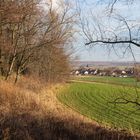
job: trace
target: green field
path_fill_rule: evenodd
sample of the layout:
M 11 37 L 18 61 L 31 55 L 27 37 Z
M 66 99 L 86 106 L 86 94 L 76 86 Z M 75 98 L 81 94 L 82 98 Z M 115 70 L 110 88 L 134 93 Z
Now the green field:
M 132 86 L 136 86 L 136 84 L 139 88 L 140 86 L 140 82 L 136 82 L 136 79 L 129 77 L 124 78 L 122 77 L 118 77 L 104 76 L 77 76 L 73 78 L 73 80 L 77 80 L 80 81 L 78 80 L 82 81 L 80 80 L 85 81 L 96 82 L 103 83 L 114 84 L 121 85 Z
M 131 104 L 119 104 L 115 105 L 111 103 L 109 103 L 118 97 L 122 97 L 122 96 L 128 99 L 134 100 L 136 99 L 136 95 L 135 90 L 131 87 L 124 87 L 116 85 L 103 84 L 99 83 L 82 83 L 76 82 L 78 83 L 72 83 L 65 87 L 57 96 L 60 101 L 71 108 L 80 113 L 92 119 L 97 121 L 97 122 L 102 124 L 102 125 L 114 128 L 126 130 L 130 131 L 139 132 L 140 130 L 140 110 L 137 111 L 138 108 Z

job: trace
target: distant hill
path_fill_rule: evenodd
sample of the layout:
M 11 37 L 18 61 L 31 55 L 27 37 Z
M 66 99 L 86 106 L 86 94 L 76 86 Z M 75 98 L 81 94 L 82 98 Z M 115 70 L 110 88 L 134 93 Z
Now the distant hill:
M 72 64 L 74 67 L 86 66 L 91 67 L 133 67 L 134 66 L 134 62 L 133 61 L 123 62 L 119 62 L 115 61 L 117 62 L 113 61 L 112 62 L 110 61 L 73 61 Z M 140 62 L 137 62 L 137 64 L 140 64 Z

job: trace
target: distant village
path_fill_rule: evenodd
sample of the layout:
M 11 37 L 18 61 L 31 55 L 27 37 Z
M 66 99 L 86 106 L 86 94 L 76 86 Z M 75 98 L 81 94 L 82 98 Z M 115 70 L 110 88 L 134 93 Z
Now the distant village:
M 88 65 L 86 66 L 80 66 L 79 68 L 75 68 L 75 69 L 71 71 L 71 75 L 78 75 L 76 76 L 80 75 L 78 76 L 87 75 L 92 75 L 105 76 L 120 77 L 133 77 L 134 75 L 134 67 L 127 68 L 111 67 L 104 68 L 90 67 Z

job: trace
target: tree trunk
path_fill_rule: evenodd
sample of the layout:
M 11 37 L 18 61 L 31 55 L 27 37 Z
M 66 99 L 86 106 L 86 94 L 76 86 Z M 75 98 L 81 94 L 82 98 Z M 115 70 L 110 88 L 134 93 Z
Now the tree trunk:
M 20 73 L 20 69 L 18 68 L 16 73 L 15 84 L 17 83 Z
M 11 74 L 14 64 L 16 57 L 14 56 L 8 70 L 6 75 L 5 80 L 8 80 L 8 78 Z

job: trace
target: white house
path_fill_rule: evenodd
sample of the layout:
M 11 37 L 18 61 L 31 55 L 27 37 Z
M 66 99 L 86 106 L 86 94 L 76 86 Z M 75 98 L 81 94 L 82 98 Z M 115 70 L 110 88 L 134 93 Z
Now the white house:
M 84 74 L 87 75 L 90 73 L 87 71 L 85 71 Z
M 78 70 L 74 73 L 77 75 L 81 74 L 80 73 Z

